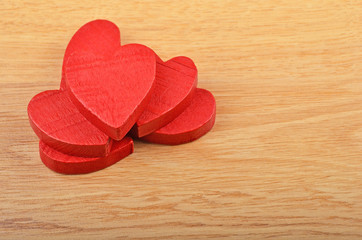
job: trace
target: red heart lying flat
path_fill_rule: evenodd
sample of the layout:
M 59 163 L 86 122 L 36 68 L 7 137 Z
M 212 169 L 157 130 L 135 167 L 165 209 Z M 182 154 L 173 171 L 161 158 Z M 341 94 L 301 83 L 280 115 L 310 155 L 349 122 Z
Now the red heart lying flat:
M 84 25 L 74 34 L 69 43 L 66 49 L 65 54 L 63 59 L 62 76 L 60 87 L 62 89 L 66 89 L 65 72 L 65 66 L 67 62 L 69 57 L 73 52 L 78 51 L 82 51 L 92 53 L 98 56 L 108 55 L 112 54 L 114 50 L 120 46 L 120 32 L 117 26 L 113 23 L 109 21 L 105 20 L 94 20 Z
M 186 57 L 176 57 L 164 62 L 157 56 L 156 63 L 156 73 L 155 88 L 149 103 L 132 130 L 132 133 L 138 137 L 142 137 L 153 132 L 169 123 L 186 109 L 190 104 L 197 85 L 197 70 L 195 65 L 192 60 Z
M 34 131 L 43 142 L 55 149 L 71 155 L 89 157 L 106 156 L 110 151 L 111 145 L 111 141 L 109 137 L 90 123 L 78 110 L 71 101 L 68 95 L 65 91 L 55 90 L 51 90 L 40 93 L 33 97 L 28 106 L 29 121 Z
M 133 152 L 133 141 L 130 137 L 126 137 L 120 141 L 114 141 L 111 151 L 108 155 L 104 157 L 92 158 L 88 158 L 72 156 L 59 152 L 45 144 L 44 142 L 40 141 L 39 144 L 40 158 L 41 156 L 42 161 L 47 167 L 56 172 L 66 174 L 81 174 L 88 173 L 100 170 L 105 168 L 119 161 Z
M 154 52 L 150 49 L 142 45 L 136 44 L 129 44 L 118 48 L 113 55 L 105 56 L 97 56 L 87 53 L 74 53 L 69 59 L 66 65 L 65 76 L 67 83 L 67 89 L 73 102 L 84 116 L 92 123 L 113 139 L 119 140 L 122 139 L 135 123 L 146 107 L 150 100 L 155 80 L 156 65 Z
M 210 131 L 213 126 L 215 121 L 216 107 L 216 103 L 214 98 L 212 94 L 207 90 L 198 88 L 192 101 L 189 107 L 175 119 L 167 125 L 152 133 L 140 139 L 150 142 L 155 143 L 174 145 L 190 142 L 201 137 L 209 131 Z

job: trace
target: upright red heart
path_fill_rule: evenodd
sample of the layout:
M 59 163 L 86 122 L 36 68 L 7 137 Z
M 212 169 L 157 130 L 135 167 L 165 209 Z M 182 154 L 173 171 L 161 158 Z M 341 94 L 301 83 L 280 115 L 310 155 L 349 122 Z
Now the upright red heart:
M 65 89 L 66 88 L 65 73 L 65 66 L 67 62 L 69 57 L 73 52 L 78 51 L 87 52 L 92 53 L 98 56 L 108 55 L 112 54 L 114 50 L 120 46 L 120 32 L 117 26 L 113 23 L 109 21 L 105 20 L 94 20 L 83 25 L 73 36 L 68 44 L 63 58 L 62 77 L 60 88 Z
M 198 88 L 192 101 L 189 107 L 175 119 L 167 125 L 152 133 L 142 138 L 143 140 L 155 143 L 166 144 L 172 145 L 186 143 L 194 140 L 199 138 L 205 134 L 210 131 L 213 126 L 215 121 L 216 107 L 216 103 L 214 98 L 212 94 L 207 90 Z
M 133 141 L 130 137 L 126 137 L 120 141 L 114 141 L 111 151 L 107 156 L 101 157 L 91 158 L 79 157 L 67 155 L 52 148 L 47 145 L 41 141 L 39 143 L 39 150 L 41 159 L 44 164 L 49 168 L 56 172 L 66 174 L 81 174 L 88 173 L 100 170 L 105 168 L 119 161 L 133 152 L 134 148 L 133 145 Z
M 65 91 L 57 90 L 49 90 L 38 94 L 32 98 L 28 105 L 28 114 L 30 123 L 34 131 L 40 139 L 42 141 L 53 148 L 66 154 L 87 157 L 105 156 L 110 152 L 111 144 L 111 139 L 105 134 L 89 122 L 79 111 L 72 102 Z
M 66 65 L 65 75 L 67 82 L 67 89 L 72 100 L 83 115 L 92 123 L 112 138 L 118 140 L 122 139 L 141 115 L 150 100 L 155 80 L 156 64 L 154 51 L 142 45 L 136 44 L 130 44 L 118 48 L 113 55 L 103 56 L 97 56 L 87 53 L 75 53 L 69 59 Z
M 181 56 L 173 58 L 164 63 L 157 55 L 156 64 L 156 72 L 155 89 L 152 95 L 150 102 L 136 123 L 132 132 L 138 137 L 142 137 L 153 132 L 169 123 L 171 121 L 184 111 L 190 104 L 196 88 L 197 82 L 197 69 L 193 61 L 189 58 Z

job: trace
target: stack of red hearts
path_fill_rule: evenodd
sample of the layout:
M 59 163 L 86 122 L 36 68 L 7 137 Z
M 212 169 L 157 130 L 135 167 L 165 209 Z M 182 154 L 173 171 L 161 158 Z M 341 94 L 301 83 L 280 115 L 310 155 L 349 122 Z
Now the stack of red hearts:
M 31 126 L 40 139 L 39 147 L 41 159 L 46 166 L 59 173 L 70 174 L 88 173 L 99 170 L 111 165 L 132 153 L 134 148 L 131 136 L 153 143 L 174 145 L 192 141 L 207 133 L 213 126 L 215 119 L 215 99 L 209 91 L 197 88 L 197 69 L 192 60 L 186 57 L 176 57 L 164 62 L 148 47 L 138 44 L 120 45 L 120 33 L 117 26 L 107 20 L 96 20 L 86 24 L 75 33 L 67 47 L 63 61 L 62 78 L 60 90 L 51 90 L 40 93 L 33 97 L 28 106 L 28 113 Z

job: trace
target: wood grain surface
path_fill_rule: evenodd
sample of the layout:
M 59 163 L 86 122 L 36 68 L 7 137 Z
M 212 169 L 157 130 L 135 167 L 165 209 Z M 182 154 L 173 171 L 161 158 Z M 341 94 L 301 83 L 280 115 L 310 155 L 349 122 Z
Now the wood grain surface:
M 2 0 L 0 7 L 0 239 L 362 239 L 362 1 L 299 1 L 295 0 L 275 1 L 97 1 L 30 1 Z M 107 169 L 87 175 L 67 176 L 54 173 L 42 164 L 38 151 L 38 141 L 29 124 L 26 109 L 30 98 L 41 91 L 59 88 L 63 55 L 68 42 L 77 29 L 87 22 L 99 18 L 111 20 L 120 27 L 122 43 L 142 43 L 154 49 L 163 60 L 183 54 L 193 59 L 199 70 L 199 87 L 207 89 L 214 93 L 217 104 L 216 122 L 212 131 L 197 141 L 179 146 L 166 146 L 135 142 L 135 153 Z

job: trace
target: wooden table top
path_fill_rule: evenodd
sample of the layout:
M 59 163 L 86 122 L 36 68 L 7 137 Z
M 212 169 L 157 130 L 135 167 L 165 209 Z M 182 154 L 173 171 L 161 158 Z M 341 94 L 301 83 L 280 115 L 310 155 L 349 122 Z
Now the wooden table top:
M 362 3 L 358 1 L 172 1 L 97 1 L 85 3 L 77 0 L 47 1 L 23 1 L 5 0 L 0 7 L 0 239 L 266 239 L 362 239 Z M 107 169 L 90 174 L 71 176 L 54 173 L 42 164 L 38 151 L 38 140 L 29 125 L 26 106 L 33 95 L 48 89 L 57 89 L 60 82 L 62 59 L 67 44 L 76 30 L 86 22 L 99 18 L 111 20 L 120 27 L 122 43 L 141 43 L 153 48 L 164 60 L 180 55 L 190 56 L 195 62 L 199 71 L 199 87 L 209 89 L 215 96 L 217 103 L 217 114 L 215 126 L 207 135 L 192 143 L 171 147 L 135 141 L 135 153 Z

